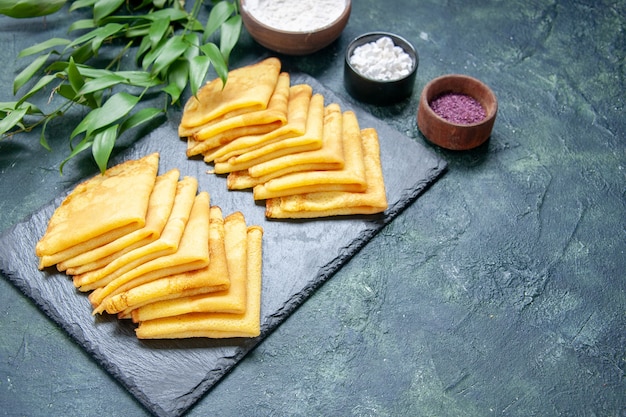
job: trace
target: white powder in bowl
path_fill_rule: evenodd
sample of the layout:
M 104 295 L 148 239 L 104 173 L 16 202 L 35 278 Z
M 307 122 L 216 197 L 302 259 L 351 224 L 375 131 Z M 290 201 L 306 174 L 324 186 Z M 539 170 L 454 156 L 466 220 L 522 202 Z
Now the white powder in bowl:
M 260 22 L 275 29 L 292 32 L 311 32 L 322 28 L 330 24 L 339 18 L 346 7 L 346 0 L 246 0 L 245 6 L 252 15 Z
M 350 58 L 350 64 L 362 75 L 373 80 L 386 81 L 396 80 L 404 77 L 410 74 L 414 64 L 413 59 L 400 46 L 396 46 L 391 38 L 387 36 L 383 36 L 377 40 L 361 45 L 355 48 Z

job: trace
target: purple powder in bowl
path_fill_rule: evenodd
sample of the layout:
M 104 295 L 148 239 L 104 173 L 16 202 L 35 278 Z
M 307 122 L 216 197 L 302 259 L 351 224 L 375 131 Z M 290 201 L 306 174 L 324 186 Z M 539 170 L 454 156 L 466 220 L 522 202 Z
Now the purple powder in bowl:
M 455 124 L 473 124 L 482 121 L 486 116 L 485 110 L 477 100 L 467 95 L 458 93 L 443 93 L 432 100 L 429 104 L 433 111 L 439 116 Z

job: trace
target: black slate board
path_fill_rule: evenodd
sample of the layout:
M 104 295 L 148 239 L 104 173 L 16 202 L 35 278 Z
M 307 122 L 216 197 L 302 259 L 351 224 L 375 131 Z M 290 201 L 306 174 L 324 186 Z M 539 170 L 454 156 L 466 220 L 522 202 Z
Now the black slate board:
M 68 276 L 52 271 L 39 272 L 33 246 L 45 230 L 49 217 L 65 196 L 60 196 L 0 237 L 0 270 L 12 283 L 31 299 L 155 415 L 165 417 L 181 415 L 190 407 L 257 344 L 283 321 L 317 288 L 329 278 L 385 225 L 416 199 L 421 192 L 444 172 L 447 164 L 420 144 L 403 135 L 361 109 L 348 106 L 314 79 L 304 74 L 292 74 L 292 83 L 309 83 L 314 91 L 324 94 L 327 103 L 338 102 L 344 110 L 351 109 L 357 113 L 361 127 L 374 127 L 378 130 L 381 146 L 381 156 L 389 204 L 388 210 L 381 215 L 295 221 L 271 221 L 264 218 L 264 205 L 254 203 L 250 191 L 234 192 L 226 190 L 225 178 L 206 173 L 210 167 L 200 160 L 188 160 L 185 155 L 185 143 L 178 139 L 176 121 L 166 123 L 138 142 L 118 160 L 134 159 L 156 151 L 161 153 L 160 173 L 176 167 L 185 175 L 195 176 L 199 181 L 199 190 L 210 192 L 211 204 L 220 206 L 225 215 L 242 210 L 248 224 L 258 224 L 264 227 L 262 310 L 262 335 L 256 339 L 141 341 L 134 336 L 134 324 L 108 316 L 93 317 L 87 297 L 75 290 Z

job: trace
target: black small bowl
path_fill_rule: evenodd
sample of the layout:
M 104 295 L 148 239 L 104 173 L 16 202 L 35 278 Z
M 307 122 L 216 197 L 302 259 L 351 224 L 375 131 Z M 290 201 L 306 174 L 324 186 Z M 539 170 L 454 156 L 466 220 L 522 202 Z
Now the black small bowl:
M 395 34 L 384 32 L 371 32 L 359 36 L 350 42 L 346 50 L 345 56 L 344 75 L 344 85 L 349 94 L 358 100 L 372 104 L 385 105 L 394 103 L 402 100 L 412 95 L 419 63 L 419 57 L 413 45 L 405 39 Z M 388 81 L 382 81 L 369 78 L 358 72 L 358 70 L 351 65 L 350 59 L 356 48 L 367 43 L 374 42 L 385 36 L 391 38 L 396 46 L 401 47 L 411 58 L 413 62 L 413 66 L 411 72 L 402 78 Z

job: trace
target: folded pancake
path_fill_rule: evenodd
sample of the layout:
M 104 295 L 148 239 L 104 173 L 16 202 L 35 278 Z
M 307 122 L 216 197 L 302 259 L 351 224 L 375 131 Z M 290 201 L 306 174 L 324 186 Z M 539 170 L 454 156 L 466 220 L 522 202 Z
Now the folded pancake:
M 236 212 L 226 217 L 224 224 L 225 232 L 225 238 L 226 256 L 230 281 L 230 286 L 227 290 L 213 293 L 193 296 L 184 296 L 173 299 L 148 304 L 135 309 L 132 313 L 133 321 L 138 322 L 177 315 L 202 312 L 243 313 L 246 306 L 247 266 L 248 259 L 247 248 L 247 238 L 261 237 L 257 235 L 247 236 L 245 220 L 241 212 Z
M 247 233 L 247 258 L 246 303 L 245 312 L 240 314 L 220 313 L 190 313 L 181 315 L 150 320 L 140 322 L 136 332 L 137 337 L 141 339 L 166 339 L 200 337 L 221 338 L 244 337 L 255 337 L 260 335 L 261 292 L 262 280 L 262 228 L 258 226 L 249 226 Z
M 309 218 L 359 214 L 372 214 L 382 212 L 387 208 L 387 203 L 385 187 L 380 158 L 380 149 L 376 130 L 372 128 L 366 128 L 361 131 L 367 187 L 366 191 L 361 193 L 343 192 L 336 191 L 301 194 L 275 198 L 266 200 L 266 217 L 271 218 Z
M 208 242 L 210 262 L 206 267 L 195 270 L 168 276 L 137 286 L 107 299 L 105 303 L 105 309 L 109 314 L 122 313 L 121 317 L 128 317 L 131 311 L 146 304 L 164 300 L 177 299 L 188 296 L 227 290 L 230 285 L 229 271 L 226 258 L 224 221 L 221 209 L 214 205 L 210 210 L 209 237 Z
M 223 146 L 240 137 L 248 135 L 261 135 L 275 130 L 279 128 L 283 125 L 282 121 L 277 121 L 272 123 L 261 125 L 245 126 L 234 128 L 218 134 L 206 141 L 198 141 L 191 137 L 187 138 L 187 156 L 189 157 L 199 154 L 203 154 L 215 151 Z
M 257 63 L 229 71 L 228 78 L 225 86 L 219 77 L 207 83 L 198 91 L 196 96 L 190 98 L 185 105 L 179 129 L 179 134 L 182 138 L 190 135 L 188 129 L 192 130 L 206 124 L 219 117 L 232 112 L 249 112 L 261 110 L 266 108 L 275 89 L 281 69 L 281 63 L 277 58 L 271 57 Z
M 81 274 L 77 274 L 73 278 L 74 285 L 81 291 L 90 291 L 107 284 L 121 275 L 155 258 L 176 252 L 178 248 L 191 212 L 198 186 L 197 178 L 192 177 L 184 177 L 177 185 L 175 200 L 171 213 L 161 234 L 157 240 L 146 245 L 137 248 L 120 256 L 101 268 Z M 72 274 L 71 268 L 65 272 Z
M 42 269 L 103 245 L 144 226 L 150 197 L 157 177 L 159 158 L 158 152 L 139 159 L 128 161 L 112 167 L 77 186 L 56 209 L 50 219 L 46 231 L 36 245 L 36 254 L 40 259 L 39 268 Z
M 207 244 L 209 237 L 210 200 L 207 192 L 200 192 L 195 198 L 191 212 L 176 252 L 155 258 L 136 267 L 119 276 L 104 286 L 98 288 L 89 294 L 89 299 L 94 307 L 94 314 L 103 312 L 106 304 L 106 299 L 135 287 L 160 278 L 206 267 L 209 263 L 209 249 Z
M 115 258 L 137 247 L 143 246 L 157 239 L 160 235 L 170 215 L 176 194 L 176 189 L 180 174 L 177 169 L 173 169 L 168 172 L 158 176 L 149 200 L 145 223 L 144 227 L 123 236 L 109 243 L 66 260 L 57 264 L 57 270 L 64 271 L 71 267 L 75 275 L 103 267 Z
M 344 158 L 342 146 L 342 131 L 341 127 L 342 119 L 342 115 L 341 110 L 338 104 L 332 103 L 324 108 L 323 140 L 322 147 L 317 150 L 302 152 L 292 153 L 269 160 L 252 166 L 247 169 L 250 176 L 258 178 L 260 183 L 264 183 L 272 179 L 294 172 L 324 170 L 333 170 L 342 169 L 344 165 Z
M 247 169 L 244 170 L 234 171 L 229 173 L 227 177 L 227 188 L 230 190 L 241 190 L 250 189 L 257 185 L 263 183 L 257 178 L 250 176 Z
M 290 82 L 290 78 L 288 73 L 281 73 L 278 79 L 275 89 L 266 109 L 250 112 L 227 118 L 217 123 L 202 127 L 191 136 L 194 140 L 193 147 L 187 149 L 187 155 L 190 156 L 202 153 L 203 147 L 196 142 L 204 142 L 204 149 L 210 149 L 214 147 L 222 145 L 227 142 L 223 136 L 216 136 L 237 128 L 237 133 L 241 135 L 241 130 L 253 126 L 266 126 L 269 132 L 274 129 L 287 123 Z
M 289 138 L 303 135 L 306 131 L 306 125 L 310 102 L 312 94 L 312 88 L 306 84 L 300 84 L 290 87 L 288 107 L 287 124 L 265 134 L 241 136 L 222 146 L 203 152 L 205 162 L 209 162 L 218 161 L 223 162 L 234 156 L 257 149 L 263 146 Z
M 335 191 L 362 192 L 366 190 L 367 184 L 365 173 L 360 127 L 355 113 L 351 111 L 345 111 L 342 120 L 342 138 L 345 163 L 343 168 L 338 170 L 312 171 L 297 172 L 276 178 L 254 187 L 253 191 L 254 199 L 257 200 L 280 197 L 295 194 L 300 194 L 324 191 Z
M 304 134 L 284 139 L 280 141 L 267 144 L 259 148 L 232 157 L 225 161 L 216 161 L 214 167 L 216 173 L 220 174 L 247 169 L 255 165 L 274 160 L 283 156 L 298 153 L 310 151 L 319 150 L 324 146 L 324 123 L 325 118 L 324 97 L 320 94 L 316 94 L 311 97 L 307 114 L 306 126 L 306 130 Z

